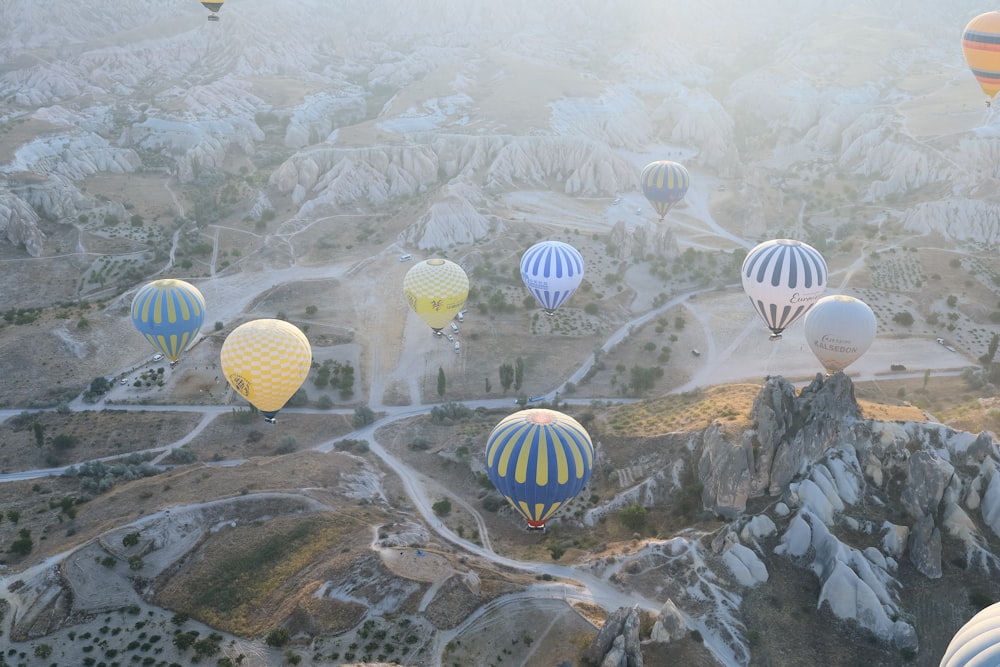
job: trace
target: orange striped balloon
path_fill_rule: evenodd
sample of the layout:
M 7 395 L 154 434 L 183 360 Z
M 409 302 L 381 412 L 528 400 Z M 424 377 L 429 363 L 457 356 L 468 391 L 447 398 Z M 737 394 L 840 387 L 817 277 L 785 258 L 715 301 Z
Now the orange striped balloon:
M 968 65 L 984 93 L 991 99 L 1000 91 L 1000 11 L 991 11 L 975 17 L 967 24 L 962 37 L 962 46 L 963 54 Z

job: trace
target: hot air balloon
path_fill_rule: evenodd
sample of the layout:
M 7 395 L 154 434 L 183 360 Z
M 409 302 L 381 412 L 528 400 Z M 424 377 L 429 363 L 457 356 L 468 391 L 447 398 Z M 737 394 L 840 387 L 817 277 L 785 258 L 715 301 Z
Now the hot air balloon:
M 1000 603 L 995 603 L 978 612 L 963 626 L 958 630 L 951 640 L 938 667 L 994 667 L 1000 663 Z
M 741 271 L 743 287 L 752 304 L 772 333 L 770 339 L 779 341 L 783 330 L 809 310 L 822 295 L 826 288 L 828 273 L 826 263 L 821 254 L 811 246 L 795 240 L 779 239 L 763 242 L 752 249 L 744 260 Z
M 220 354 L 222 371 L 232 388 L 263 413 L 266 422 L 274 423 L 276 414 L 300 387 L 308 375 L 312 360 L 311 347 L 304 333 L 292 324 L 279 319 L 258 319 L 240 325 L 229 334 L 223 343 Z
M 991 101 L 1000 89 L 1000 11 L 992 11 L 975 16 L 966 26 L 962 38 L 962 50 L 966 62 L 988 99 L 986 103 L 990 107 Z
M 640 177 L 643 193 L 660 217 L 661 222 L 667 214 L 671 207 L 683 198 L 688 189 L 690 180 L 689 174 L 685 167 L 675 162 L 663 160 L 649 163 L 642 171 Z
M 570 245 L 559 241 L 544 241 L 530 247 L 521 258 L 520 267 L 521 276 L 525 285 L 540 303 L 546 313 L 551 314 L 570 297 L 582 282 L 584 270 L 583 258 L 577 249 Z
M 201 0 L 201 4 L 211 12 L 208 18 L 209 21 L 218 21 L 220 18 L 217 13 L 221 8 L 224 3 L 224 0 L 212 1 Z
M 156 350 L 175 363 L 200 330 L 205 318 L 205 304 L 203 296 L 197 288 L 185 281 L 174 279 L 160 279 L 149 283 L 140 288 L 132 302 L 131 315 L 134 326 Z
M 404 277 L 403 286 L 405 298 L 410 308 L 437 333 L 445 327 L 464 306 L 469 290 L 469 281 L 466 273 L 459 265 L 446 259 L 432 258 L 421 262 L 410 268 Z
M 560 412 L 546 409 L 530 409 L 514 413 L 501 420 L 494 428 L 488 438 L 486 449 L 486 468 L 490 480 L 505 497 L 513 508 L 525 518 L 530 529 L 544 529 L 546 521 L 561 507 L 576 496 L 588 482 L 593 467 L 594 451 L 590 437 L 581 424 L 571 417 Z
M 845 295 L 834 295 L 820 298 L 806 315 L 803 321 L 807 341 L 814 354 L 829 374 L 842 371 L 866 352 L 875 338 L 877 327 L 876 318 L 871 308 L 861 300 Z

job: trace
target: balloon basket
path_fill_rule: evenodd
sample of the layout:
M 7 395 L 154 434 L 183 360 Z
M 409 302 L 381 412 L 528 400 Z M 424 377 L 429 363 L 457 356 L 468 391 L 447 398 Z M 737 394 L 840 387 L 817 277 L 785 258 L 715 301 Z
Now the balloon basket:
M 778 341 L 782 339 L 782 334 L 780 333 L 773 333 L 769 335 L 769 340 L 773 342 Z

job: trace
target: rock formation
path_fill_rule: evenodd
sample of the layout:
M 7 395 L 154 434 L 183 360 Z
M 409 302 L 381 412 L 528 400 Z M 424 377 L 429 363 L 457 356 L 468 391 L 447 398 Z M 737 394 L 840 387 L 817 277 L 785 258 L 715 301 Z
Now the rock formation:
M 600 630 L 582 656 L 590 664 L 602 667 L 642 667 L 644 663 L 639 640 L 639 629 L 640 619 L 638 610 L 634 608 L 630 609 L 622 607 L 611 613 Z

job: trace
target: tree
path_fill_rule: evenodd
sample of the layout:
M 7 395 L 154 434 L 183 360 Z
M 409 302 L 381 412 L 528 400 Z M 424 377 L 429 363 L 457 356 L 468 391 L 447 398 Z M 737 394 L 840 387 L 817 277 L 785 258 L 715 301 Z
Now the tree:
M 98 395 L 102 395 L 111 389 L 111 384 L 104 376 L 100 376 L 93 379 L 90 384 L 89 390 L 91 394 Z
M 445 392 L 446 388 L 446 377 L 442 367 L 439 367 L 437 381 L 437 392 L 439 396 L 443 396 Z
M 355 408 L 352 422 L 354 427 L 357 428 L 368 425 L 374 422 L 375 418 L 374 412 L 368 406 L 359 406 Z
M 514 372 L 514 381 L 513 386 L 515 391 L 519 391 L 523 383 L 524 371 L 524 362 L 521 357 L 517 357 L 515 361 Z
M 53 438 L 52 445 L 59 450 L 66 450 L 75 447 L 78 441 L 78 437 L 68 434 L 59 434 Z
M 39 422 L 33 422 L 33 430 L 36 443 L 36 446 L 41 447 L 44 445 L 44 434 L 45 426 Z
M 618 514 L 619 518 L 625 527 L 634 531 L 640 531 L 644 526 L 646 521 L 647 511 L 645 507 L 637 504 L 633 504 L 622 509 Z
M 914 319 L 913 315 L 909 312 L 904 310 L 900 312 L 893 315 L 893 321 L 901 325 L 906 326 L 910 326 L 914 323 Z
M 490 381 L 488 377 L 486 378 L 485 379 L 485 391 L 486 393 L 490 393 L 492 386 Z
M 282 647 L 289 643 L 291 639 L 291 635 L 288 629 L 283 627 L 278 627 L 271 630 L 266 636 L 265 641 L 269 646 L 276 647 Z
M 994 333 L 989 343 L 987 352 L 982 359 L 984 364 L 989 364 L 993 362 L 999 345 L 1000 345 L 1000 334 Z
M 33 548 L 33 542 L 30 536 L 31 535 L 30 530 L 26 528 L 22 528 L 19 532 L 19 538 L 15 540 L 11 545 L 9 551 L 16 554 L 24 556 L 31 552 Z
M 630 375 L 629 388 L 637 395 L 641 395 L 653 388 L 657 379 L 663 375 L 663 371 L 661 367 L 644 368 L 639 366 L 633 366 L 630 371 Z
M 131 547 L 136 545 L 139 543 L 140 535 L 141 534 L 137 531 L 126 534 L 123 538 L 122 541 L 123 546 L 127 547 Z
M 504 363 L 499 366 L 499 379 L 504 395 L 510 388 L 514 379 L 514 369 L 512 365 Z
M 433 504 L 432 507 L 433 512 L 438 516 L 445 516 L 449 514 L 451 510 L 451 505 L 450 501 L 446 498 L 438 501 Z

